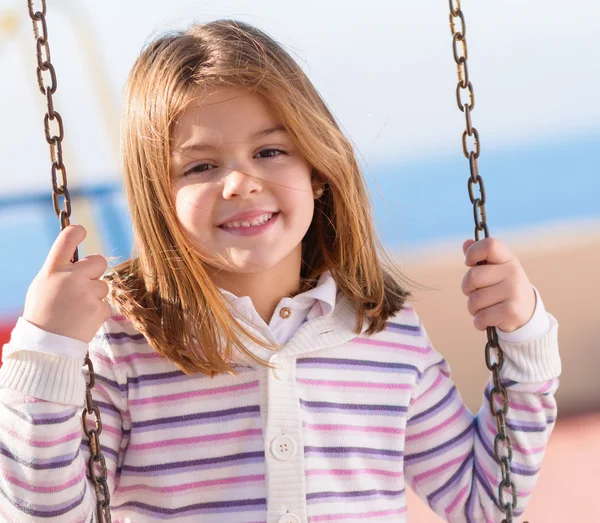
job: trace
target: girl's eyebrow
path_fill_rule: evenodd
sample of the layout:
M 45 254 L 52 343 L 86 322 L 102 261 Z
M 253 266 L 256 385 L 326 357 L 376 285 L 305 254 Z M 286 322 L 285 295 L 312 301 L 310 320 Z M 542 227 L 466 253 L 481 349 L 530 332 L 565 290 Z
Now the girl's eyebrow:
M 249 141 L 253 141 L 276 133 L 283 132 L 287 133 L 286 127 L 282 124 L 278 124 L 278 125 L 261 130 L 250 135 L 248 138 Z M 216 146 L 210 144 L 204 143 L 192 143 L 183 146 L 172 152 L 172 156 L 178 155 L 183 152 L 192 150 L 199 151 L 203 151 L 216 148 Z

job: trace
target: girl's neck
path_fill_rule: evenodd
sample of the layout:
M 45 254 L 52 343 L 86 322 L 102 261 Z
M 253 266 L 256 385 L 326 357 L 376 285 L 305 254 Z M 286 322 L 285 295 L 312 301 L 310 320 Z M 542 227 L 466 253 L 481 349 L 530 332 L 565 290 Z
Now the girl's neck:
M 299 291 L 300 285 L 301 249 L 296 249 L 274 267 L 262 271 L 250 273 L 227 272 L 222 270 L 213 274 L 212 279 L 217 286 L 234 294 L 238 297 L 249 296 L 256 310 L 263 320 L 268 324 L 278 304 L 283 297 L 295 295 Z

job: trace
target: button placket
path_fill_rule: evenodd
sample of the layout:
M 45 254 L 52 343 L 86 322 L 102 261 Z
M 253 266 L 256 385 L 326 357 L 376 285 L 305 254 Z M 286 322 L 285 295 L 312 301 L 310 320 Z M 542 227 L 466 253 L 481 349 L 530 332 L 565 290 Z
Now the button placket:
M 285 358 L 277 354 L 271 357 L 270 362 L 274 367 L 272 370 L 273 375 L 279 380 L 285 380 L 289 378 L 291 369 Z
M 298 392 L 294 376 L 294 356 L 279 352 L 271 357 L 270 361 L 275 367 L 267 372 L 268 387 L 266 419 L 267 423 L 264 436 L 265 446 L 265 462 L 269 479 L 268 504 L 268 520 L 284 523 L 303 523 L 307 520 L 306 495 L 302 433 Z M 282 505 L 286 507 L 284 515 L 281 509 Z

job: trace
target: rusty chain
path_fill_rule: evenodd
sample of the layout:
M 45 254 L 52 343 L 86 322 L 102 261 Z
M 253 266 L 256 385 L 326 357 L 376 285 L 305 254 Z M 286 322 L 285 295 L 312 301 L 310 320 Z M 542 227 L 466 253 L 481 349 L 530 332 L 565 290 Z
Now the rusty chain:
M 490 235 L 485 212 L 486 194 L 483 180 L 478 169 L 478 159 L 480 155 L 480 139 L 478 131 L 472 124 L 471 113 L 475 104 L 474 88 L 470 80 L 467 62 L 468 54 L 465 19 L 459 0 L 449 0 L 450 13 L 449 17 L 452 36 L 453 55 L 457 66 L 458 80 L 456 91 L 456 98 L 459 109 L 465 114 L 466 128 L 462 136 L 463 153 L 469 162 L 470 174 L 468 185 L 469 198 L 473 207 L 475 241 L 479 241 L 482 231 L 486 239 Z M 500 467 L 502 478 L 498 486 L 498 501 L 505 516 L 501 523 L 512 523 L 517 504 L 517 489 L 512 479 L 511 466 L 513 454 L 513 446 L 507 431 L 506 417 L 508 412 L 508 399 L 507 392 L 500 379 L 500 371 L 503 367 L 504 355 L 499 343 L 496 329 L 490 326 L 486 330 L 488 340 L 485 347 L 485 359 L 487 368 L 492 372 L 493 386 L 489 394 L 489 404 L 491 412 L 497 423 L 497 433 L 494 440 L 494 457 Z M 469 149 L 468 140 L 472 136 L 475 148 Z M 468 103 L 463 102 L 463 95 L 468 96 Z M 507 492 L 511 497 L 510 501 L 505 499 Z M 479 193 L 475 194 L 475 186 L 479 187 Z M 496 407 L 498 398 L 500 407 Z
M 44 117 L 44 129 L 46 140 L 50 147 L 52 188 L 52 199 L 55 212 L 60 222 L 61 230 L 70 225 L 71 209 L 71 200 L 67 185 L 67 174 L 64 162 L 62 144 L 64 137 L 64 127 L 61 115 L 55 110 L 53 96 L 57 89 L 57 78 L 55 69 L 51 61 L 46 15 L 47 9 L 45 0 L 40 0 L 40 9 L 35 9 L 33 0 L 28 0 L 29 15 L 32 21 L 36 44 L 37 66 L 37 78 L 39 89 L 46 99 L 47 105 L 47 112 Z M 110 504 L 110 496 L 107 479 L 107 469 L 105 459 L 102 453 L 99 438 L 102 431 L 102 423 L 99 408 L 93 403 L 92 392 L 95 382 L 94 367 L 87 353 L 85 363 L 88 369 L 88 379 L 86 383 L 86 402 L 82 412 L 83 429 L 89 441 L 90 453 L 88 464 L 88 473 L 96 491 L 97 505 L 96 510 L 99 523 L 111 523 Z M 96 418 L 92 421 L 94 428 L 88 425 L 87 415 L 92 415 Z M 78 261 L 78 252 L 76 248 L 72 260 L 73 264 Z M 63 208 L 60 204 L 60 197 L 63 197 Z M 100 474 L 96 474 L 99 467 Z

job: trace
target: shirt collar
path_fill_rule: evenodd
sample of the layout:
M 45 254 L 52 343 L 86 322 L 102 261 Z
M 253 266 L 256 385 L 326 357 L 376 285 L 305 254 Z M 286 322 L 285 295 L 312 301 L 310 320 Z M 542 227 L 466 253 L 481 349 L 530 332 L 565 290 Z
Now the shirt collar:
M 282 301 L 285 300 L 290 304 L 289 300 L 300 308 L 315 310 L 321 308 L 315 316 L 326 316 L 331 314 L 335 308 L 337 291 L 337 285 L 334 278 L 328 270 L 319 277 L 319 278 L 316 286 L 291 298 L 283 298 Z M 246 303 L 251 300 L 247 297 L 239 297 L 229 291 L 219 288 L 222 295 L 234 309 L 242 303 Z

